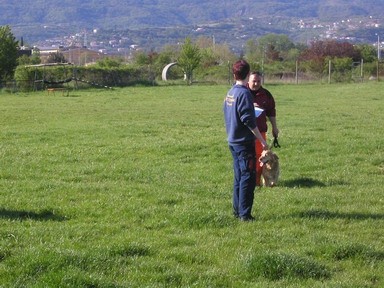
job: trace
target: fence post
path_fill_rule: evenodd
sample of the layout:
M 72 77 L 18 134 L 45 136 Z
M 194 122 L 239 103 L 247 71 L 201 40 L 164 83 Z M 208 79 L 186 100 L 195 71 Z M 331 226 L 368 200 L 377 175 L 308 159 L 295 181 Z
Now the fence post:
M 328 80 L 328 84 L 332 83 L 331 82 L 331 60 L 329 60 L 329 71 Z
M 362 58 L 361 60 L 361 69 L 360 70 L 361 82 L 365 82 L 363 81 L 364 79 L 364 69 L 363 68 L 364 64 L 364 60 Z
M 377 61 L 377 82 L 379 82 L 379 58 Z

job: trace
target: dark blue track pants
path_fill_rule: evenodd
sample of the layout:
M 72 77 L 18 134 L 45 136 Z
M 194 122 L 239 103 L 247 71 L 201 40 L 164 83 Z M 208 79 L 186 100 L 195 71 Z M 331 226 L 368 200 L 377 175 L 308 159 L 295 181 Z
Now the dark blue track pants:
M 256 178 L 255 165 L 256 161 L 255 156 L 255 146 L 254 142 L 240 145 L 229 145 L 230 150 L 233 158 L 234 180 L 233 191 L 233 212 L 236 216 L 241 217 L 247 217 L 251 216 L 251 212 L 253 204 L 254 196 L 254 192 L 256 184 Z

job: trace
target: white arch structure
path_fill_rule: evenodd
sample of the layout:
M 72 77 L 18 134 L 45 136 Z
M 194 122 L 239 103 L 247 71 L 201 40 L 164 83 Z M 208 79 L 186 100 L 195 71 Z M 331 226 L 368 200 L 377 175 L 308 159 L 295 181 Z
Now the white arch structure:
M 167 81 L 167 73 L 169 69 L 173 66 L 177 65 L 177 62 L 173 62 L 168 64 L 163 68 L 162 73 L 162 79 L 163 81 Z

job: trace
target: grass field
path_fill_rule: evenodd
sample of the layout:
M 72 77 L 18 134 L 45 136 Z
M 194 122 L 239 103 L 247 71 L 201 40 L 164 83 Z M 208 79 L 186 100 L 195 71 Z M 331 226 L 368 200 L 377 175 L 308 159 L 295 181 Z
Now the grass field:
M 384 287 L 384 82 L 342 85 L 265 85 L 276 97 L 281 148 L 275 149 L 281 160 L 281 181 L 278 187 L 257 189 L 253 213 L 257 221 L 243 224 L 232 217 L 232 162 L 225 138 L 221 103 L 229 86 L 196 86 L 142 87 L 107 90 L 71 91 L 68 97 L 40 92 L 28 94 L 0 94 L 0 287 L 357 287 Z

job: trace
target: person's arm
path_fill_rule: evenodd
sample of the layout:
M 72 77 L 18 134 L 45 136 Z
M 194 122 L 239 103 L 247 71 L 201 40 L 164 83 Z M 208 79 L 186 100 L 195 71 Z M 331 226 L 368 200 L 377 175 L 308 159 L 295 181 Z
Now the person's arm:
M 269 120 L 272 126 L 272 133 L 273 137 L 278 138 L 279 130 L 277 126 L 276 119 L 276 117 L 268 117 Z
M 274 98 L 270 91 L 262 87 L 262 91 L 264 91 L 267 96 L 266 98 L 269 100 L 267 100 L 266 111 L 266 115 L 270 122 L 272 127 L 272 133 L 273 137 L 277 138 L 279 133 L 278 126 L 277 128 L 276 114 L 276 110 L 275 106 L 276 106 Z
M 253 129 L 251 129 L 252 132 L 261 143 L 263 147 L 263 150 L 268 150 L 269 148 L 265 140 L 262 136 L 258 128 L 256 127 Z

